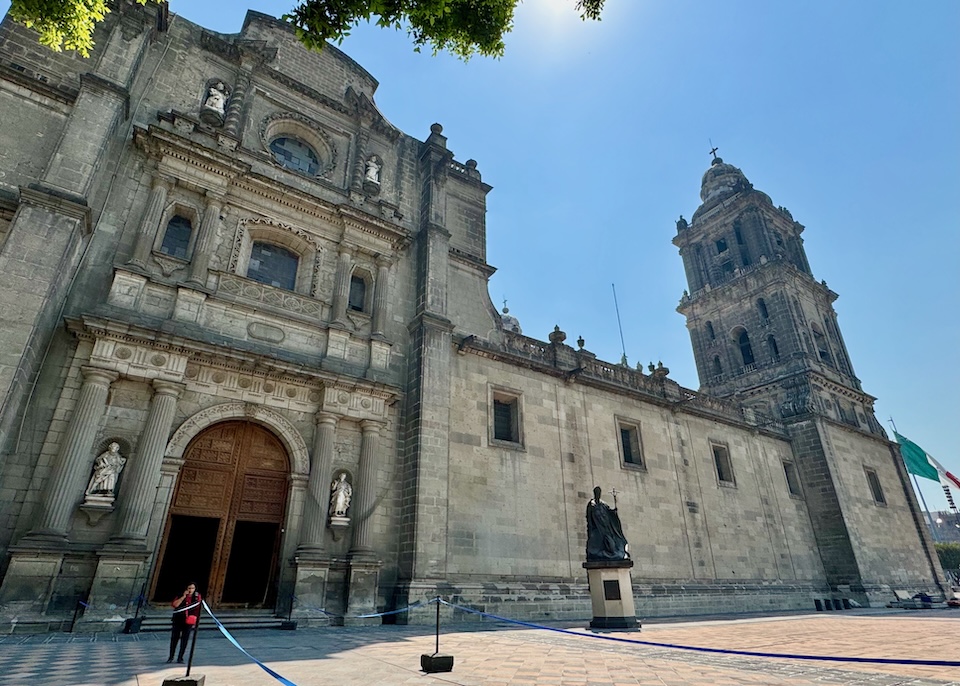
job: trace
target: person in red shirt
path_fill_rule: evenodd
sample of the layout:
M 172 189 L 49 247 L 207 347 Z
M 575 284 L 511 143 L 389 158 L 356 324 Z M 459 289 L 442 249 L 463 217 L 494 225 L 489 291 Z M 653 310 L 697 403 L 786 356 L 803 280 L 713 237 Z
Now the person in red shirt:
M 197 591 L 196 584 L 191 582 L 187 586 L 182 595 L 172 601 L 171 605 L 175 610 L 172 617 L 172 629 L 169 652 L 168 663 L 173 662 L 175 650 L 178 642 L 180 643 L 179 653 L 177 663 L 184 663 L 184 654 L 192 631 L 198 622 L 201 612 L 201 596 Z

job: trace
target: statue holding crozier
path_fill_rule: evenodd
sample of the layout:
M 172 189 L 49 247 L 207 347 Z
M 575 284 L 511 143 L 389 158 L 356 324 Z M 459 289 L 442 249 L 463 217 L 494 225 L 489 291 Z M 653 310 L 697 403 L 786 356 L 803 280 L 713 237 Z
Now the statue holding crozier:
M 616 490 L 611 491 L 614 496 L 614 507 L 601 499 L 601 487 L 594 487 L 593 492 L 594 497 L 588 502 L 586 510 L 587 539 L 586 548 L 586 560 L 582 565 L 587 571 L 593 615 L 590 627 L 594 629 L 638 629 L 630 572 L 634 563 L 630 558 L 629 549 L 616 504 Z

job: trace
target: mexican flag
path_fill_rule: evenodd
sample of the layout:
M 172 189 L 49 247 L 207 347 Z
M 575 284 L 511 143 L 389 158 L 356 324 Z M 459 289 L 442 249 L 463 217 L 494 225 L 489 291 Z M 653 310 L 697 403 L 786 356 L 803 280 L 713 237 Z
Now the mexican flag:
M 943 468 L 943 466 L 916 444 L 905 437 L 894 431 L 895 436 L 900 446 L 901 453 L 909 473 L 939 482 L 944 485 L 960 488 L 960 478 Z

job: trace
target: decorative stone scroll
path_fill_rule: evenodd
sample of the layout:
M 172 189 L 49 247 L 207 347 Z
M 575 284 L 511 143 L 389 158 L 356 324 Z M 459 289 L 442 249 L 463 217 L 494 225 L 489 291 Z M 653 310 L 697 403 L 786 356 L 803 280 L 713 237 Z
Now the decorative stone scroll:
M 306 444 L 302 436 L 295 426 L 281 414 L 267 407 L 248 403 L 230 402 L 212 406 L 198 412 L 183 422 L 168 443 L 165 454 L 169 458 L 181 459 L 190 440 L 205 428 L 219 422 L 231 419 L 246 419 L 258 422 L 275 433 L 284 445 L 290 456 L 293 473 L 304 475 L 309 474 L 309 456 Z

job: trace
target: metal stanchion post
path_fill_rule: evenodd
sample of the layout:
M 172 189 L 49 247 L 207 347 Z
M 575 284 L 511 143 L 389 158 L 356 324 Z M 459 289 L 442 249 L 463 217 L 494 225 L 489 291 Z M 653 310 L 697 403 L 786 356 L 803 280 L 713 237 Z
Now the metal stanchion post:
M 452 671 L 454 660 L 453 655 L 440 655 L 439 650 L 440 612 L 441 597 L 437 596 L 434 601 L 436 604 L 436 619 L 435 652 L 433 655 L 421 654 L 421 669 L 426 673 L 431 673 L 448 672 Z
M 190 673 L 194 656 L 201 616 L 198 614 L 196 623 L 193 627 L 193 632 L 190 653 L 187 664 L 186 675 L 184 676 L 190 676 Z

